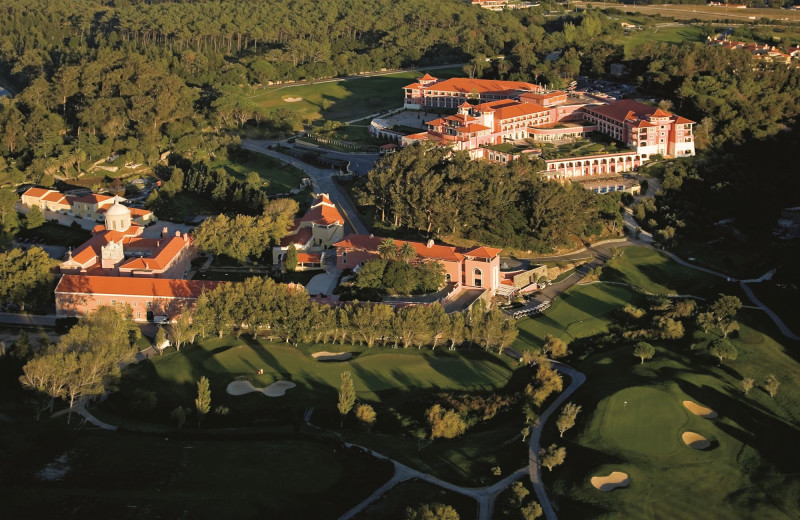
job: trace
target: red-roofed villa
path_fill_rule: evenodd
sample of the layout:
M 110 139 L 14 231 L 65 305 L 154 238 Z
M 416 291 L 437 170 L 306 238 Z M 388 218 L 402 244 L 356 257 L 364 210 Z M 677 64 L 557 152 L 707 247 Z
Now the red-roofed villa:
M 332 247 L 334 243 L 342 239 L 344 232 L 344 219 L 327 194 L 320 194 L 316 198 L 307 212 L 301 217 L 296 219 L 292 227 L 278 245 L 273 248 L 273 261 L 277 266 L 285 260 L 285 255 L 290 245 L 294 244 L 298 253 L 304 253 L 298 255 L 298 266 L 300 270 L 321 268 L 322 253 Z

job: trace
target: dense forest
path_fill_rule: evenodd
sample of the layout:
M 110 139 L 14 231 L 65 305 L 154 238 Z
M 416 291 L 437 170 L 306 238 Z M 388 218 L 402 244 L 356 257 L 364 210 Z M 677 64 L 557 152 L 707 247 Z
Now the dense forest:
M 622 28 L 611 12 L 593 9 L 544 18 L 544 11 L 554 7 L 493 13 L 455 0 L 441 0 L 433 10 L 425 0 L 350 0 L 277 2 L 88 0 L 69 4 L 47 0 L 7 0 L 0 5 L 0 77 L 15 88 L 16 96 L 0 100 L 0 184 L 43 183 L 79 176 L 89 165 L 116 155 L 128 162 L 154 167 L 166 151 L 190 161 L 164 171 L 176 193 L 181 189 L 214 199 L 224 208 L 244 206 L 255 215 L 264 204 L 263 195 L 202 165 L 204 160 L 224 154 L 238 142 L 240 127 L 254 124 L 273 134 L 297 125 L 297 114 L 288 109 L 266 110 L 246 99 L 248 86 L 278 81 L 319 78 L 371 70 L 442 63 L 464 63 L 465 75 L 532 81 L 558 88 L 577 75 L 603 76 L 611 63 L 624 61 L 632 71 L 629 80 L 653 98 L 671 100 L 675 111 L 696 121 L 697 146 L 709 158 L 692 165 L 695 177 L 715 179 L 706 191 L 747 193 L 743 142 L 769 150 L 771 141 L 795 126 L 799 110 L 800 72 L 794 67 L 753 61 L 747 53 L 695 44 L 644 44 L 625 59 Z M 496 167 L 470 165 L 458 158 L 449 166 L 433 156 L 428 160 L 435 174 L 418 183 L 419 172 L 384 165 L 371 175 L 364 192 L 365 202 L 379 206 L 380 220 L 430 235 L 446 234 L 540 251 L 565 240 L 564 233 L 593 234 L 604 219 L 594 199 L 575 188 L 545 186 L 530 173 L 536 164 Z M 439 200 L 448 209 L 453 193 L 480 193 L 483 199 L 434 214 L 422 203 Z M 792 202 L 795 190 L 775 190 L 767 199 L 774 209 Z M 406 185 L 405 192 L 379 193 L 390 185 L 385 172 L 394 170 Z M 790 171 L 789 162 L 774 162 L 772 174 L 784 179 Z M 665 209 L 654 220 L 660 229 L 670 224 Z M 727 164 L 724 158 L 737 167 L 706 172 L 707 165 Z M 537 201 L 563 198 L 571 203 L 542 205 Z M 674 218 L 684 221 L 693 214 L 687 211 Z

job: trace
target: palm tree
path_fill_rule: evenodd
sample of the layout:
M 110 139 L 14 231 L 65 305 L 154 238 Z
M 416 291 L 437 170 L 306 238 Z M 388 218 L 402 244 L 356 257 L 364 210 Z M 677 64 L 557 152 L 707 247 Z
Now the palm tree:
M 390 260 L 397 258 L 398 253 L 395 241 L 391 238 L 385 238 L 381 243 L 378 248 L 378 252 L 381 258 L 385 259 Z
M 417 257 L 417 253 L 413 246 L 410 243 L 406 242 L 401 247 L 398 252 L 398 258 L 407 263 L 416 258 Z

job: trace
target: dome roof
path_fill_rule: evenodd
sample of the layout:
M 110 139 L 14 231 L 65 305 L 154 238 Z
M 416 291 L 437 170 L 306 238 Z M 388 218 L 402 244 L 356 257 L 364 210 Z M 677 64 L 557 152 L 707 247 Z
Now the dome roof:
M 117 201 L 106 211 L 105 216 L 106 218 L 115 217 L 130 216 L 130 209 L 125 206 L 121 204 Z

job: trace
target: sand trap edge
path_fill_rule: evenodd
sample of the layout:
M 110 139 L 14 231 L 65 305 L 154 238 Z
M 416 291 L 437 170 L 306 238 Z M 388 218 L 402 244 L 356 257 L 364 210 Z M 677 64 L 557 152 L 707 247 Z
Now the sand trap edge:
M 353 356 L 352 352 L 335 353 L 324 351 L 322 352 L 317 352 L 312 354 L 312 357 L 319 361 L 343 361 L 351 359 Z
M 689 400 L 684 400 L 682 404 L 687 409 L 691 412 L 696 415 L 704 418 L 711 419 L 718 417 L 717 412 L 709 408 Z
M 627 487 L 630 482 L 629 476 L 623 472 L 615 471 L 605 476 L 595 476 L 590 479 L 591 484 L 600 491 L 607 492 L 617 488 Z

